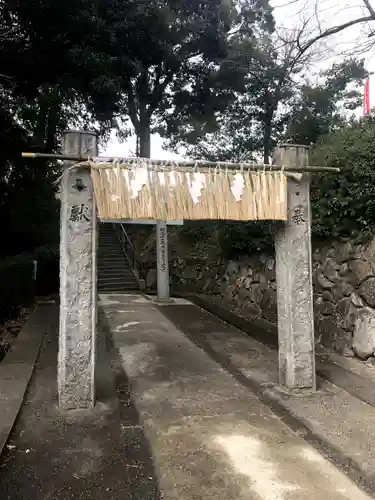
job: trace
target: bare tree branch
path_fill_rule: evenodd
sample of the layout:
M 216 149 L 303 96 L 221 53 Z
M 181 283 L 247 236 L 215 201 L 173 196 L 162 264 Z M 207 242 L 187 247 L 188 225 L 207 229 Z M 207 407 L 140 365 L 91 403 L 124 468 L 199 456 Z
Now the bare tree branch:
M 330 28 L 320 33 L 303 44 L 299 44 L 301 53 L 305 53 L 313 45 L 318 41 L 341 32 L 342 31 L 355 25 L 362 24 L 371 21 L 375 21 L 375 16 L 370 15 L 370 16 L 361 17 L 336 26 Z
M 367 39 L 375 36 L 375 7 L 371 0 L 361 0 L 361 5 L 350 6 L 350 9 L 355 9 L 356 13 L 350 13 L 345 18 L 350 20 L 330 27 L 324 27 L 324 21 L 330 17 L 333 18 L 331 11 L 333 4 L 326 6 L 322 0 L 315 0 L 310 6 L 306 6 L 305 0 L 303 0 L 304 10 L 299 12 L 301 26 L 293 40 L 284 40 L 284 43 L 293 43 L 297 45 L 300 53 L 299 57 L 303 54 L 311 50 L 311 47 L 321 41 L 347 30 L 354 33 L 351 29 L 356 26 L 360 27 L 359 33 L 354 40 L 346 40 L 341 42 L 342 44 L 351 45 L 350 51 L 350 55 L 361 53 L 372 48 L 374 44 L 373 40 L 366 42 Z M 341 9 L 340 2 L 333 7 L 340 7 L 339 11 L 335 12 L 334 16 L 342 15 L 344 11 Z M 310 13 L 306 18 L 305 13 L 310 10 Z M 348 49 L 344 50 L 348 55 Z M 334 52 L 337 53 L 337 46 Z M 322 44 L 319 44 L 320 49 Z
M 375 9 L 371 6 L 370 1 L 371 0 L 363 0 L 364 3 L 371 16 L 375 19 Z

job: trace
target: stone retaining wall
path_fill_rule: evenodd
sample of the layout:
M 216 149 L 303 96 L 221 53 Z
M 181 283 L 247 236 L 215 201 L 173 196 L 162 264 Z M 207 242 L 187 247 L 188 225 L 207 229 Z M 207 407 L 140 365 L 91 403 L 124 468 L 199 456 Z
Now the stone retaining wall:
M 313 250 L 313 264 L 316 341 L 347 356 L 354 354 L 365 360 L 374 354 L 375 350 L 375 238 L 368 245 L 334 244 Z M 171 270 L 172 284 L 180 289 L 193 290 L 201 293 L 212 294 L 233 310 L 246 317 L 261 317 L 272 322 L 277 322 L 275 263 L 274 257 L 267 255 L 260 256 L 227 262 L 202 260 L 197 258 L 189 261 L 179 258 L 172 259 Z M 147 281 L 150 287 L 154 279 L 149 275 Z

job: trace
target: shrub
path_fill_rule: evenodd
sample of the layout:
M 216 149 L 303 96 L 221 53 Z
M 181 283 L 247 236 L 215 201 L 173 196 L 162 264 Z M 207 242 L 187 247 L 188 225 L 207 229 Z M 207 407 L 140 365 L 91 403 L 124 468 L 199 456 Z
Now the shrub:
M 17 314 L 21 308 L 31 305 L 33 301 L 35 293 L 34 287 L 33 272 L 34 267 L 31 257 L 22 255 L 0 261 L 0 323 Z
M 321 138 L 310 153 L 310 164 L 341 168 L 340 174 L 316 174 L 312 176 L 311 190 L 312 210 L 312 236 L 314 240 L 339 240 L 346 239 L 363 240 L 375 233 L 375 117 L 369 117 L 364 120 L 353 122 Z M 279 223 L 255 221 L 251 222 L 226 222 L 217 224 L 218 240 L 223 257 L 230 258 L 261 252 L 272 251 L 274 238 Z M 205 227 L 194 235 L 202 237 Z M 186 226 L 186 233 L 194 229 Z
M 40 296 L 44 296 L 57 293 L 59 289 L 59 252 L 58 247 L 53 247 L 43 246 L 45 247 L 40 247 L 33 251 L 32 258 L 37 261 L 37 271 L 36 294 Z
M 311 193 L 312 195 L 313 235 L 320 238 L 361 238 L 373 233 L 375 229 L 375 123 L 374 118 L 370 117 L 350 125 L 322 138 L 312 151 L 311 162 L 317 165 L 323 165 L 341 168 L 341 173 L 336 175 L 328 174 L 317 175 L 313 180 Z

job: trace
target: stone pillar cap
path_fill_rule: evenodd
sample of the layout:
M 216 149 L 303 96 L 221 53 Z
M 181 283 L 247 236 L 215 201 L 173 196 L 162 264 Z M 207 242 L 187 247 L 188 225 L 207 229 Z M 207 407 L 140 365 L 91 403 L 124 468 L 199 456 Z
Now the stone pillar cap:
M 287 143 L 283 143 L 277 146 L 281 148 L 290 147 L 299 148 L 310 149 L 310 146 L 306 145 L 299 144 Z
M 63 132 L 63 135 L 72 134 L 81 134 L 97 136 L 97 133 L 92 131 L 88 131 L 84 130 L 85 131 L 75 130 L 70 130 L 70 129 Z

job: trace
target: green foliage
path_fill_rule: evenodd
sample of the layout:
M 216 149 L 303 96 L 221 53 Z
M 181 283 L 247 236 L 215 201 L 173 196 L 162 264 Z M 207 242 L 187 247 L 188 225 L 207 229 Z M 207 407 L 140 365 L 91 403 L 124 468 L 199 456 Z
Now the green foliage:
M 362 240 L 375 233 L 375 117 L 370 117 L 359 121 L 353 120 L 343 127 L 320 138 L 310 153 L 310 164 L 338 167 L 342 170 L 339 174 L 314 174 L 312 178 L 311 191 L 313 224 L 312 235 L 315 240 L 351 239 Z M 226 258 L 233 258 L 263 251 L 272 251 L 275 233 L 279 223 L 265 222 L 224 222 L 215 224 L 186 225 L 183 230 L 185 239 L 195 245 L 204 243 L 214 231 L 216 235 L 215 240 L 219 246 L 221 255 Z
M 304 67 L 289 67 L 290 59 L 280 59 L 277 49 L 273 51 L 269 41 L 250 46 L 248 41 L 238 43 L 241 48 L 235 59 L 247 72 L 245 94 L 239 94 L 220 119 L 221 128 L 214 133 L 204 136 L 188 147 L 189 156 L 198 159 L 241 161 L 245 159 L 252 160 L 262 153 L 266 162 L 270 148 L 282 140 L 302 144 L 317 143 L 310 160 L 319 165 L 341 166 L 343 174 L 314 176 L 312 184 L 313 238 L 331 238 L 361 236 L 375 229 L 375 197 L 372 188 L 375 157 L 374 125 L 372 119 L 359 123 L 343 115 L 342 110 L 354 110 L 362 103 L 361 87 L 366 74 L 362 60 L 349 59 L 335 65 L 320 75 L 319 83 L 295 83 L 292 78 Z M 217 238 L 223 255 L 228 258 L 272 249 L 277 224 L 252 222 L 216 224 Z M 264 103 L 268 103 L 271 114 L 267 115 Z
M 202 241 L 211 239 L 216 230 L 218 225 L 217 221 L 192 221 L 186 220 L 182 227 L 178 229 L 179 237 L 184 239 L 186 243 L 193 246 Z
M 56 186 L 54 185 L 58 172 L 55 166 L 44 161 L 26 161 L 21 158 L 21 151 L 42 151 L 53 152 L 59 150 L 59 141 L 62 131 L 70 126 L 85 126 L 94 116 L 99 116 L 109 85 L 100 93 L 96 82 L 105 71 L 106 58 L 99 54 L 105 34 L 99 43 L 99 23 L 95 14 L 99 6 L 85 0 L 64 2 L 31 0 L 4 0 L 0 5 L 0 145 L 0 225 L 2 236 L 0 257 L 30 252 L 41 245 L 55 245 L 58 241 L 59 204 L 55 198 Z M 111 114 L 113 110 L 108 107 L 107 111 Z
M 236 89 L 234 97 L 223 110 L 218 109 L 216 115 L 216 127 L 211 130 L 201 129 L 199 134 L 188 122 L 172 133 L 171 143 L 173 147 L 186 146 L 189 157 L 201 159 L 237 161 L 263 157 L 264 163 L 268 162 L 277 143 L 288 141 L 299 144 L 313 144 L 322 135 L 335 130 L 345 124 L 347 120 L 342 111 L 356 109 L 361 105 L 363 81 L 367 75 L 363 60 L 350 58 L 315 76 L 315 82 L 307 81 L 303 73 L 309 62 L 303 58 L 298 58 L 293 46 L 288 51 L 277 45 L 277 39 L 264 32 L 262 39 L 255 41 L 250 38 L 234 38 L 227 58 L 222 64 L 222 69 L 233 73 L 233 77 L 244 83 L 243 87 Z M 242 79 L 237 75 L 242 74 Z
M 313 231 L 315 236 L 321 238 L 356 238 L 372 233 L 375 229 L 375 119 L 371 117 L 358 122 L 354 122 L 332 134 L 322 137 L 313 150 L 311 156 L 311 160 L 314 164 L 332 166 L 342 168 L 342 173 L 335 175 L 327 174 L 314 177 L 312 187 Z
M 219 232 L 218 239 L 223 257 L 227 259 L 235 258 L 241 255 L 250 255 L 254 253 L 272 251 L 273 247 L 273 237 L 277 227 L 277 223 L 271 222 L 256 221 L 254 222 L 244 222 L 226 223 L 219 227 Z
M 243 86 L 243 74 L 232 67 L 230 72 L 225 63 L 231 44 L 231 32 L 239 27 L 247 33 L 247 38 L 255 39 L 256 29 L 273 30 L 272 12 L 268 0 L 213 0 L 209 2 L 178 0 L 172 2 L 164 0 L 152 0 L 146 3 L 130 2 L 137 6 L 135 21 L 137 25 L 137 46 L 134 50 L 135 72 L 125 74 L 120 83 L 123 92 L 122 111 L 129 116 L 140 140 L 140 156 L 150 156 L 149 141 L 150 133 L 156 131 L 167 137 L 182 135 L 189 141 L 217 129 L 216 114 L 224 110 L 233 97 L 233 91 Z
M 351 59 L 320 75 L 319 83 L 310 84 L 301 77 L 309 61 L 298 56 L 293 45 L 278 44 L 269 0 L 215 0 L 203 2 L 199 0 L 64 0 L 2 0 L 0 5 L 0 199 L 1 257 L 26 252 L 30 254 L 38 247 L 55 248 L 58 240 L 58 203 L 55 198 L 56 167 L 45 162 L 26 162 L 20 158 L 22 150 L 57 152 L 62 131 L 68 127 L 94 126 L 105 140 L 110 126 L 117 118 L 121 134 L 126 136 L 127 130 L 120 125 L 130 119 L 140 139 L 142 156 L 150 154 L 150 133 L 157 131 L 168 136 L 174 145 L 184 143 L 191 157 L 223 160 L 262 157 L 267 162 L 276 143 L 285 138 L 296 142 L 315 143 L 319 136 L 342 129 L 346 122 L 340 114 L 340 108 L 353 109 L 359 104 L 357 86 L 365 76 L 363 62 Z M 366 204 L 360 210 L 360 232 L 372 225 L 372 202 L 367 188 L 335 177 L 323 177 L 313 190 L 316 235 L 326 236 L 329 232 L 329 221 L 347 222 L 353 214 L 352 202 L 343 200 L 347 195 Z M 261 224 L 217 224 L 182 230 L 193 241 L 204 241 L 213 230 L 225 254 L 261 249 L 275 228 Z M 40 280 L 57 274 L 57 252 L 38 251 Z M 362 142 L 361 156 L 369 147 Z M 332 189 L 339 194 L 327 196 L 327 191 Z M 363 164 L 370 165 L 368 153 Z M 327 138 L 322 147 L 328 148 Z M 56 288 L 54 278 L 51 288 Z
M 18 256 L 0 261 L 0 323 L 15 315 L 19 312 L 20 308 L 28 306 L 33 302 L 34 296 L 33 263 L 29 256 Z
M 373 234 L 375 230 L 375 120 L 373 116 L 364 120 L 353 121 L 349 124 L 320 138 L 311 152 L 310 157 L 310 164 L 338 167 L 342 170 L 339 174 L 316 174 L 312 176 L 311 192 L 313 225 L 312 230 L 313 240 L 356 239 L 361 240 Z M 266 251 L 272 248 L 277 223 L 227 223 L 219 239 L 223 254 L 229 257 L 261 251 Z
M 21 308 L 32 305 L 35 295 L 45 296 L 57 293 L 59 284 L 59 256 L 57 248 L 41 247 L 35 250 L 32 254 L 24 254 L 4 259 L 0 261 L 0 324 L 6 320 L 17 315 Z M 37 279 L 33 281 L 34 267 L 34 260 L 37 260 Z
M 43 246 L 36 249 L 32 254 L 32 259 L 37 261 L 36 295 L 41 296 L 45 296 L 57 294 L 59 290 L 59 251 L 58 247 Z
M 278 226 L 278 222 L 266 222 L 262 221 L 250 222 L 202 221 L 185 221 L 182 227 L 176 229 L 180 246 L 184 246 L 191 254 L 195 254 L 199 257 L 204 248 L 211 254 L 216 254 L 226 259 L 236 258 L 241 255 L 247 255 L 262 251 L 272 251 L 273 247 L 273 238 Z
M 300 86 L 299 92 L 294 98 L 290 111 L 291 115 L 287 127 L 284 138 L 298 144 L 314 144 L 319 137 L 344 126 L 348 119 L 343 115 L 342 110 L 354 110 L 361 106 L 363 81 L 367 75 L 364 65 L 364 61 L 350 58 L 339 64 L 335 64 L 328 70 L 320 74 L 322 82 L 314 85 L 306 83 Z

